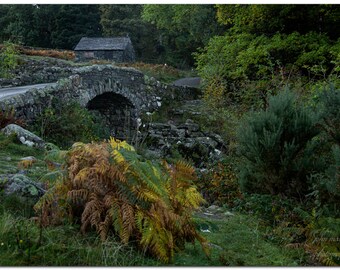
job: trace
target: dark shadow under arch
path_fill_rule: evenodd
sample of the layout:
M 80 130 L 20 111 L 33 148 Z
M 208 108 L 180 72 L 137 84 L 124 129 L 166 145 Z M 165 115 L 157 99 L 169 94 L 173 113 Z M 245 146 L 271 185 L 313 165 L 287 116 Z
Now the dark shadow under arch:
M 137 117 L 135 106 L 126 98 L 124 96 L 111 92 L 107 92 L 97 96 L 88 102 L 87 106 L 86 106 L 88 110 L 94 110 L 99 112 L 105 119 L 107 127 L 110 129 L 111 136 L 113 136 L 116 138 L 130 141 L 134 137 L 136 129 Z

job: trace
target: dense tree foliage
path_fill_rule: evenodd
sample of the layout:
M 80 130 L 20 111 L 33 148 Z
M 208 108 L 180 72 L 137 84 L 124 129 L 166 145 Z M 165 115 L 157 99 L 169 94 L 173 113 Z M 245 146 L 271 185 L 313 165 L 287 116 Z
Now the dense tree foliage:
M 157 45 L 157 38 L 158 32 L 155 26 L 150 23 L 143 21 L 141 17 L 142 5 L 101 5 L 100 7 L 101 17 L 100 22 L 102 26 L 104 36 L 129 36 L 134 46 L 137 58 L 150 62 L 155 62 L 160 54 L 157 50 L 156 43 Z
M 212 5 L 0 5 L 0 17 L 0 42 L 8 40 L 30 46 L 65 49 L 72 49 L 82 36 L 124 36 L 129 35 L 134 45 L 137 57 L 141 60 L 149 62 L 166 62 L 176 66 L 186 67 L 195 63 L 192 54 L 198 48 L 206 45 L 210 38 L 217 34 L 221 34 L 225 27 L 217 23 L 216 14 L 216 8 Z
M 208 40 L 215 35 L 223 33 L 222 32 L 223 27 L 218 24 L 215 18 L 216 14 L 216 11 L 213 5 L 145 5 L 143 9 L 143 19 L 157 26 L 161 33 L 158 40 L 158 44 L 159 50 L 163 50 L 166 53 L 164 59 L 174 65 L 180 65 L 193 64 L 193 60 L 192 53 L 196 51 L 198 47 L 201 47 L 207 44 Z
M 207 87 L 207 96 L 217 96 L 217 100 L 227 100 L 236 96 L 247 95 L 254 90 L 248 89 L 244 92 L 245 84 L 257 85 L 258 91 L 254 93 L 254 97 L 266 96 L 267 92 L 272 90 L 274 77 L 282 81 L 297 76 L 306 80 L 325 79 L 330 74 L 337 69 L 340 50 L 339 43 L 339 30 L 335 29 L 340 17 L 338 16 L 340 8 L 336 5 L 218 5 L 217 13 L 218 21 L 230 27 L 223 36 L 214 36 L 209 43 L 201 52 L 196 54 L 197 66 L 200 74 L 205 80 Z
M 101 35 L 101 31 L 99 23 L 100 17 L 98 5 L 0 5 L 0 14 L 3 14 L 0 19 L 1 25 L 0 35 L 1 41 L 8 40 L 30 46 L 54 48 L 67 49 L 72 49 L 82 36 L 96 36 Z
M 340 8 L 336 5 L 331 5 L 326 5 L 217 5 L 217 16 L 220 23 L 230 26 L 232 26 L 240 32 L 247 32 L 260 35 L 262 34 L 271 35 L 275 34 L 277 32 L 289 34 L 295 31 L 304 34 L 313 31 L 320 33 L 325 33 L 332 38 L 338 38 L 340 33 L 337 23 L 340 15 Z
M 51 37 L 51 43 L 53 47 L 59 48 L 63 48 L 72 49 L 78 42 L 83 36 L 89 37 L 94 36 L 101 36 L 101 31 L 99 22 L 100 18 L 99 7 L 98 5 L 61 5 L 55 18 L 55 23 Z

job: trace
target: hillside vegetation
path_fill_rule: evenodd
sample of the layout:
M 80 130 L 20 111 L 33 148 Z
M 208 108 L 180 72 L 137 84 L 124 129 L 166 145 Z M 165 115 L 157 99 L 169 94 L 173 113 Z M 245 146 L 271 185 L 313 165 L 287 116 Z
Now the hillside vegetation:
M 30 46 L 70 49 L 76 38 L 71 28 L 77 29 L 77 35 L 129 35 L 135 45 L 139 62 L 120 66 L 132 66 L 165 82 L 171 82 L 182 77 L 201 76 L 201 100 L 163 104 L 160 111 L 142 116 L 144 123 L 160 122 L 172 125 L 175 120 L 199 125 L 206 134 L 218 133 L 225 147 L 220 159 L 214 161 L 207 155 L 201 168 L 194 168 L 195 160 L 201 156 L 199 151 L 184 155 L 173 144 L 171 157 L 152 158 L 148 154 L 148 142 L 143 140 L 132 143 L 118 141 L 110 136 L 98 117 L 75 104 L 57 104 L 43 112 L 41 119 L 27 128 L 42 136 L 50 143 L 48 149 L 41 150 L 21 145 L 15 136 L 6 137 L 0 133 L 0 236 L 0 265 L 99 266 L 166 265 L 195 266 L 340 266 L 340 65 L 339 5 L 94 5 L 88 19 L 90 24 L 82 23 L 84 18 L 79 15 L 90 5 L 0 5 L 0 19 L 4 26 L 0 31 L 0 38 L 4 45 L 1 51 L 1 77 L 10 79 L 21 64 L 17 43 Z M 16 173 L 27 176 L 47 191 L 42 197 L 27 198 L 4 194 L 7 181 Z M 0 113 L 0 128 L 10 123 L 26 124 L 10 110 Z M 51 56 L 61 58 L 69 54 L 58 51 L 55 55 L 42 49 L 39 57 Z M 69 65 L 118 64 L 101 60 L 78 64 L 68 60 Z M 27 32 L 22 21 L 32 16 L 31 32 Z M 44 40 L 38 38 L 47 25 L 53 29 Z M 41 24 L 43 17 L 54 13 L 46 24 Z M 25 161 L 20 159 L 28 156 L 36 157 Z M 73 21 L 66 28 L 65 20 Z

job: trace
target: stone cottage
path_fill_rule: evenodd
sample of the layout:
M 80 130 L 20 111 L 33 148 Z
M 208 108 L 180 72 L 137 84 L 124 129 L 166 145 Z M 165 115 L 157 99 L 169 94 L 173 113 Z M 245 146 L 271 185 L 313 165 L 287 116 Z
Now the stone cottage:
M 93 59 L 100 59 L 111 60 L 117 62 L 131 62 L 135 61 L 135 52 L 131 41 L 129 37 L 124 37 L 96 38 L 82 37 L 81 39 L 74 49 L 77 61 L 85 61 Z

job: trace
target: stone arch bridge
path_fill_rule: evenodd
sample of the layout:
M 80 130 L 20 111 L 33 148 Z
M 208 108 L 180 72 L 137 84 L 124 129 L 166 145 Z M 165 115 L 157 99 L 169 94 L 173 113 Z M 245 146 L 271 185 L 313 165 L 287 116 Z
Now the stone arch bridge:
M 29 123 L 33 122 L 49 106 L 51 106 L 53 100 L 57 100 L 68 103 L 76 102 L 90 110 L 96 110 L 104 116 L 113 136 L 123 139 L 129 138 L 136 129 L 138 123 L 138 119 L 141 113 L 149 111 L 151 112 L 159 109 L 164 101 L 191 99 L 197 97 L 197 89 L 164 84 L 151 77 L 146 76 L 141 72 L 133 68 L 118 67 L 110 65 L 93 65 L 74 69 L 70 77 L 59 80 L 55 86 L 48 87 L 41 89 L 33 89 L 27 92 L 0 100 L 0 109 L 4 110 L 14 109 L 17 117 L 23 118 Z

